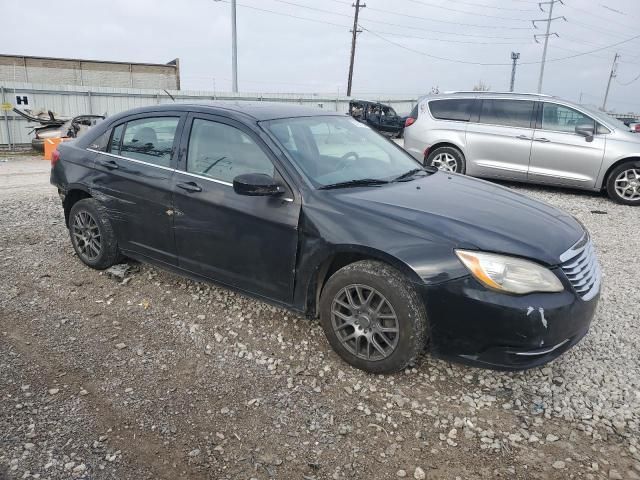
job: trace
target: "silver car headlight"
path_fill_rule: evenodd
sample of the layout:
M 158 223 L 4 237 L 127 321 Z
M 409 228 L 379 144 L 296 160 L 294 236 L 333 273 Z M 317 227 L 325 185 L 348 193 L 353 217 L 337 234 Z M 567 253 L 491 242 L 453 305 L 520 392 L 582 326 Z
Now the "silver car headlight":
M 463 250 L 456 250 L 456 255 L 475 278 L 486 287 L 497 291 L 516 294 L 525 294 L 535 292 L 559 292 L 565 290 L 557 276 L 547 268 L 533 262 L 513 257 L 483 252 Z

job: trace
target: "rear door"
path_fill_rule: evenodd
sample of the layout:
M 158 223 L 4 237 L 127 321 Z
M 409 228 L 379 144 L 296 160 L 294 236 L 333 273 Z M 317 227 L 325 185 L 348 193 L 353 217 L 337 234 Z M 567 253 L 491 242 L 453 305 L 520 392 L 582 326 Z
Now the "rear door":
M 552 102 L 544 101 L 541 105 L 538 123 L 534 135 L 528 175 L 528 180 L 537 183 L 563 185 L 581 188 L 594 188 L 604 155 L 606 140 L 606 135 L 597 132 L 591 140 L 575 133 L 575 126 L 590 124 L 597 130 L 597 121 L 585 114 L 567 106 Z
M 95 164 L 94 195 L 106 208 L 115 230 L 121 248 L 158 261 L 175 265 L 177 261 L 173 230 L 171 179 L 175 171 L 177 143 L 184 118 L 178 111 L 159 114 L 146 114 L 130 117 L 113 128 L 105 151 L 98 151 Z
M 535 123 L 534 114 L 535 101 L 526 100 L 505 99 L 480 99 L 478 103 L 478 110 L 466 130 L 466 141 L 467 147 L 465 153 L 468 174 L 475 176 L 493 178 L 517 180 L 526 180 Z
M 190 114 L 181 149 L 180 167 L 173 180 L 174 212 L 174 225 L 179 264 L 182 268 L 232 286 L 285 303 L 292 302 L 294 274 L 297 248 L 300 201 L 275 167 L 273 154 L 266 145 L 252 130 L 238 122 L 225 117 L 203 114 Z M 264 173 L 275 177 L 288 190 L 284 195 L 275 197 L 238 195 L 233 188 L 233 178 L 245 173 Z

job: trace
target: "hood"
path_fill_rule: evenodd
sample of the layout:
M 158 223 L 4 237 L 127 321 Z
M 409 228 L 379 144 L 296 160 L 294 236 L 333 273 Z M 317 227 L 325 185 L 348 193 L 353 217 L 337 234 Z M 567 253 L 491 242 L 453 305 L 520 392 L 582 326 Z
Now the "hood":
M 449 241 L 453 248 L 475 249 L 530 258 L 551 265 L 559 264 L 559 256 L 576 243 L 584 234 L 585 230 L 574 217 L 549 205 L 503 187 L 484 181 L 460 175 L 439 172 L 415 180 L 368 188 L 334 191 L 343 206 L 351 206 L 360 211 L 367 210 L 381 219 L 386 218 L 411 226 L 416 233 L 423 232 L 430 237 L 438 237 Z

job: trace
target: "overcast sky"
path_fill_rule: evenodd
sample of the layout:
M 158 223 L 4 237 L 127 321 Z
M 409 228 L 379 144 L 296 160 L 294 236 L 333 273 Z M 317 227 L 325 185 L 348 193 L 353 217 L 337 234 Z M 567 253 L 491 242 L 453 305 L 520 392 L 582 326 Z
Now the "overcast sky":
M 529 20 L 545 18 L 534 0 L 367 0 L 359 22 L 364 31 L 358 36 L 352 96 L 367 94 L 419 96 L 436 86 L 443 90 L 468 90 L 481 80 L 495 90 L 508 90 L 511 68 L 510 51 L 521 53 L 516 79 L 516 91 L 536 92 L 540 64 L 525 64 L 540 61 L 543 47 L 533 41 L 533 34 L 544 34 L 544 23 L 535 31 Z M 3 27 L 0 31 L 1 53 L 108 60 L 162 63 L 180 57 L 182 89 L 231 91 L 231 51 L 230 4 L 211 0 L 112 0 L 106 1 L 66 0 L 55 9 L 48 0 L 3 1 Z M 246 92 L 313 92 L 345 95 L 346 90 L 353 11 L 351 0 L 238 0 L 239 89 Z M 640 34 L 640 0 L 565 0 L 565 6 L 557 3 L 553 14 L 567 17 L 553 22 L 551 30 L 561 36 L 550 38 L 543 92 L 578 101 L 582 93 L 583 104 L 601 105 L 615 51 L 621 54 L 617 78 L 613 80 L 608 106 L 619 112 L 640 111 L 640 38 L 625 41 Z M 595 50 L 600 51 L 569 59 L 553 60 Z

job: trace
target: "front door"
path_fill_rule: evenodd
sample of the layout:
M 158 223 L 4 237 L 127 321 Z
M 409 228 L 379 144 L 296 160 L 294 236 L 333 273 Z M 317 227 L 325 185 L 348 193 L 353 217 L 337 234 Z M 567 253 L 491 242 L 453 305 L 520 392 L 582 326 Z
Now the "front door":
M 183 119 L 179 112 L 174 116 L 165 113 L 158 115 L 146 114 L 142 116 L 131 117 L 113 128 L 110 138 L 103 151 L 96 151 L 95 174 L 93 185 L 94 195 L 106 209 L 113 226 L 121 248 L 167 264 L 177 265 L 176 251 L 173 235 L 171 181 L 176 163 L 174 144 L 179 137 L 178 133 Z
M 597 132 L 597 123 L 590 117 L 572 108 L 551 102 L 543 102 L 541 118 L 537 129 L 534 134 L 528 177 L 529 182 L 569 186 L 588 189 L 594 187 L 599 173 L 605 150 L 606 136 Z M 575 133 L 575 128 L 580 125 L 589 125 L 593 126 L 595 134 L 591 140 Z
M 535 102 L 527 100 L 495 99 L 483 99 L 479 108 L 479 115 L 476 122 L 472 120 L 468 125 L 466 131 L 466 146 L 465 154 L 468 174 L 475 176 L 491 178 L 526 181 L 534 128 L 534 110 Z
M 174 229 L 180 267 L 219 282 L 281 302 L 290 303 L 292 298 L 295 265 L 297 248 L 300 202 L 275 168 L 273 154 L 254 132 L 241 124 L 227 118 L 203 114 L 192 114 L 188 119 L 181 149 L 184 153 L 180 160 L 180 167 L 173 178 L 174 214 Z M 287 191 L 284 195 L 276 197 L 238 195 L 233 188 L 233 178 L 245 173 L 264 173 L 278 178 Z

